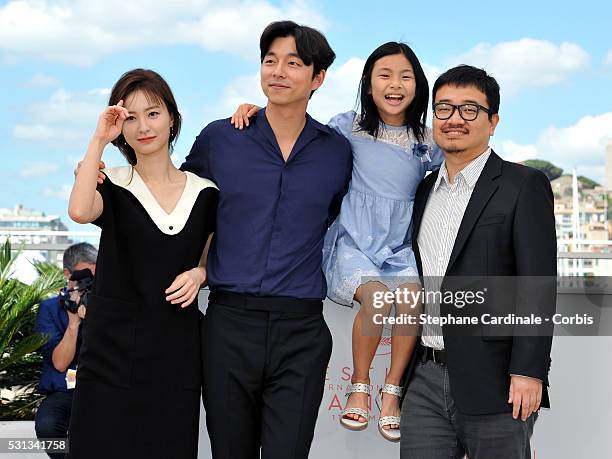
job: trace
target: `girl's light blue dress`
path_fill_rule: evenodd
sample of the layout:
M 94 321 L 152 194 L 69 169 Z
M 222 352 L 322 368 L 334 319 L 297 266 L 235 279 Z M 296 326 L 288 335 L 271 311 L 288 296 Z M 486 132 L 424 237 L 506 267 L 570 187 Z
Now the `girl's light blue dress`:
M 424 141 L 420 142 L 404 127 L 398 127 L 382 124 L 377 140 L 359 128 L 354 110 L 334 116 L 328 124 L 350 140 L 353 152 L 353 171 L 349 189 L 343 200 L 339 215 L 328 231 L 325 239 L 323 251 L 323 267 L 328 287 L 328 297 L 334 301 L 352 307 L 355 292 L 360 285 L 368 281 L 362 277 L 375 277 L 391 290 L 408 281 L 405 277 L 411 277 L 414 284 L 418 275 L 414 256 L 411 245 L 411 226 L 414 197 L 418 185 L 427 172 L 439 168 L 443 158 L 442 152 L 433 141 L 431 130 L 427 128 Z

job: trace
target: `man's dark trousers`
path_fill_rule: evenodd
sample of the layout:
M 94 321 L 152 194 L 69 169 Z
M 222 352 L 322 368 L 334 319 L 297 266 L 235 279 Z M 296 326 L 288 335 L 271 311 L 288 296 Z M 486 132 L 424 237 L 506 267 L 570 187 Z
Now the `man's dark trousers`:
M 36 434 L 38 439 L 52 438 L 56 439 L 61 438 L 66 438 L 70 420 L 71 409 L 72 405 L 73 391 L 59 391 L 51 393 L 44 398 L 38 408 L 35 419 L 35 428 Z M 65 458 L 65 454 L 48 454 L 53 459 Z
M 445 364 L 426 359 L 423 352 L 423 348 L 419 345 L 416 352 L 413 373 L 405 393 L 401 414 L 402 436 L 399 455 L 403 459 L 463 459 L 467 453 L 468 459 L 513 458 L 531 458 L 530 440 L 538 413 L 534 413 L 525 421 L 513 418 L 511 411 L 484 415 L 469 415 L 459 411 L 452 396 L 448 370 Z
M 273 298 L 258 298 L 235 294 L 212 292 L 202 326 L 203 376 L 203 398 L 209 435 L 214 459 L 244 459 L 257 458 L 268 459 L 298 459 L 307 458 L 314 433 L 314 429 L 323 393 L 326 372 L 332 349 L 332 338 L 322 314 L 322 301 Z

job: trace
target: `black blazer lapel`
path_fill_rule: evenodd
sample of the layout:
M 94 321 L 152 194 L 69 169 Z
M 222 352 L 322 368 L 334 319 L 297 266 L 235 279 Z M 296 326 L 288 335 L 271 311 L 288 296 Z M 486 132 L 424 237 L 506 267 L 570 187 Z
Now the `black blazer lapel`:
M 420 251 L 418 245 L 418 237 L 424 212 L 431 190 L 437 179 L 439 169 L 432 173 L 422 181 L 417 190 L 413 209 L 412 224 L 412 247 L 416 262 L 419 275 L 422 275 L 422 263 L 420 255 Z
M 431 190 L 437 179 L 439 171 L 439 168 L 424 179 L 415 196 L 415 201 L 414 205 L 412 222 L 413 226 L 413 241 L 417 240 L 424 212 Z
M 496 191 L 499 185 L 494 180 L 501 175 L 502 166 L 503 160 L 492 150 L 489 158 L 486 163 L 480 176 L 477 181 L 461 222 L 450 257 L 446 272 L 448 274 L 466 242 L 479 217 L 487 203 Z

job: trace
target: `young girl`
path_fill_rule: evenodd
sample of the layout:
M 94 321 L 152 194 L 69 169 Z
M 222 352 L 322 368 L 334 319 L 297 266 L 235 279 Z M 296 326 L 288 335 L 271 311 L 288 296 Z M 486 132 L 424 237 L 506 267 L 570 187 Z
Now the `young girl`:
M 350 140 L 353 150 L 353 170 L 350 188 L 343 200 L 340 214 L 328 231 L 324 245 L 323 266 L 327 281 L 329 299 L 351 307 L 355 299 L 361 306 L 354 320 L 352 333 L 353 371 L 346 407 L 341 414 L 340 424 L 351 430 L 363 430 L 368 424 L 369 395 L 371 390 L 369 370 L 382 334 L 382 325 L 374 321 L 374 314 L 389 315 L 390 305 L 379 305 L 376 300 L 385 292 L 405 289 L 415 292 L 420 290 L 417 268 L 411 245 L 411 221 L 414 196 L 418 185 L 427 171 L 439 168 L 443 154 L 433 142 L 431 132 L 425 125 L 429 94 L 427 79 L 415 54 L 405 43 L 389 42 L 379 47 L 366 59 L 360 85 L 360 114 L 352 111 L 334 116 L 329 124 Z M 380 393 L 382 404 L 378 426 L 383 437 L 391 441 L 400 440 L 400 414 L 399 399 L 403 390 L 399 385 L 418 338 L 413 327 L 395 325 L 392 330 L 391 365 Z M 238 128 L 248 123 L 248 119 L 258 107 L 246 104 L 241 106 L 231 120 Z M 418 315 L 420 304 L 397 301 L 396 314 Z
M 200 287 L 205 281 L 205 245 L 214 228 L 218 191 L 212 182 L 175 168 L 170 158 L 170 147 L 180 131 L 181 117 L 170 89 L 161 76 L 150 70 L 136 69 L 124 74 L 114 86 L 107 107 L 101 116 L 77 175 L 70 198 L 69 216 L 78 223 L 93 223 L 102 229 L 95 282 L 87 304 L 70 426 L 70 458 L 140 457 L 193 459 L 197 458 L 201 380 L 200 361 L 199 310 L 195 301 Z M 98 168 L 105 146 L 110 142 L 117 146 L 128 161 L 128 166 L 104 169 L 104 182 L 97 187 Z

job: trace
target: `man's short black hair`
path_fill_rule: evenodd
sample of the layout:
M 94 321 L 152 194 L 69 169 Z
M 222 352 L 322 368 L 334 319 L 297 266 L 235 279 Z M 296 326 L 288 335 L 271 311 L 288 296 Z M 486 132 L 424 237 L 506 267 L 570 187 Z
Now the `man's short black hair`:
M 292 21 L 279 21 L 270 23 L 264 30 L 260 39 L 260 45 L 261 61 L 262 63 L 272 43 L 277 38 L 291 36 L 295 38 L 297 53 L 306 66 L 313 64 L 313 78 L 322 70 L 327 70 L 330 65 L 334 62 L 336 56 L 324 35 L 317 30 L 310 27 L 299 25 Z
M 485 70 L 467 65 L 460 65 L 446 71 L 438 77 L 433 86 L 432 95 L 433 103 L 435 103 L 437 90 L 446 85 L 462 87 L 474 86 L 486 95 L 489 111 L 489 119 L 494 114 L 498 114 L 500 102 L 500 88 L 495 78 L 487 74 Z

